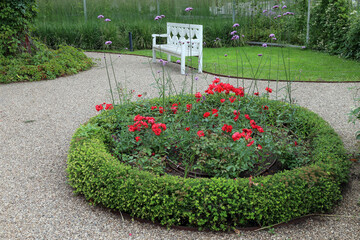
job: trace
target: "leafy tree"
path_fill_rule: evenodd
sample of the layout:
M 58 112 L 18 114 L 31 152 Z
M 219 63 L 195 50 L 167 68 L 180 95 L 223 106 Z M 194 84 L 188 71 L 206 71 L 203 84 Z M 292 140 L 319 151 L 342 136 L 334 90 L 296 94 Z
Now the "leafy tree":
M 34 43 L 31 37 L 32 24 L 37 14 L 37 9 L 36 0 L 0 0 L 0 23 L 1 21 L 0 30 L 0 54 L 7 56 L 11 55 L 15 55 L 19 53 L 25 52 L 31 53 L 34 47 Z

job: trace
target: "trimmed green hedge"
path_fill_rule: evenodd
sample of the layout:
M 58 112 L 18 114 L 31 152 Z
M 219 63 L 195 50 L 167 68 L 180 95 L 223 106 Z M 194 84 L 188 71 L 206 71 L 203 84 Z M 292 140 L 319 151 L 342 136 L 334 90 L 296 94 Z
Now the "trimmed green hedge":
M 292 121 L 297 128 L 305 132 L 311 140 L 313 148 L 312 153 L 313 162 L 309 166 L 277 173 L 274 175 L 257 177 L 252 180 L 255 184 L 250 184 L 248 179 L 226 179 L 222 178 L 200 179 L 186 179 L 169 175 L 157 176 L 149 172 L 139 170 L 123 164 L 110 154 L 107 143 L 111 136 L 111 123 L 115 121 L 113 115 L 105 112 L 91 119 L 88 123 L 77 130 L 72 139 L 69 152 L 67 172 L 70 185 L 75 189 L 75 193 L 83 194 L 92 204 L 101 204 L 109 208 L 125 212 L 137 217 L 159 222 L 163 225 L 171 226 L 175 225 L 192 226 L 202 229 L 206 228 L 217 231 L 225 231 L 238 226 L 271 225 L 309 214 L 329 211 L 341 197 L 341 184 L 347 182 L 349 173 L 349 163 L 345 157 L 345 150 L 341 140 L 328 123 L 314 113 L 300 107 L 293 106 L 277 101 L 270 101 L 268 105 L 271 110 L 277 113 L 283 109 L 291 107 L 296 110 Z

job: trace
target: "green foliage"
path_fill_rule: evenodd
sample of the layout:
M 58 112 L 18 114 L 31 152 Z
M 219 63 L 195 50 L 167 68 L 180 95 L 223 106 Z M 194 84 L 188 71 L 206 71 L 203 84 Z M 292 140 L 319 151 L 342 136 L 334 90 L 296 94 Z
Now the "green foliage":
M 214 178 L 208 179 L 195 179 L 181 178 L 165 174 L 161 176 L 126 165 L 117 160 L 109 151 L 109 147 L 103 140 L 115 130 L 108 127 L 100 131 L 94 131 L 86 137 L 85 131 L 92 128 L 83 127 L 78 129 L 73 136 L 70 147 L 67 164 L 68 179 L 75 192 L 84 195 L 87 200 L 94 204 L 101 204 L 106 207 L 129 213 L 134 216 L 159 222 L 163 225 L 184 225 L 210 229 L 216 231 L 225 231 L 240 226 L 269 225 L 290 220 L 310 213 L 325 212 L 330 210 L 341 197 L 341 184 L 348 180 L 349 164 L 345 157 L 345 150 L 338 135 L 334 131 L 326 122 L 313 112 L 297 107 L 298 111 L 294 113 L 290 129 L 302 131 L 311 138 L 312 151 L 313 155 L 311 164 L 307 166 L 277 173 L 272 175 L 250 179 L 241 178 L 237 179 Z M 104 116 L 110 116 L 112 111 L 107 111 L 91 119 L 90 124 L 99 123 L 99 127 L 107 121 L 114 122 L 114 117 L 104 118 Z M 293 108 L 283 103 L 273 101 L 271 105 L 274 110 L 281 112 Z
M 344 46 L 342 51 L 344 57 L 360 60 L 360 14 L 355 14 L 355 13 L 351 15 L 350 20 L 351 18 L 351 23 L 345 37 L 345 41 Z
M 0 2 L 0 23 L 1 21 L 0 30 L 0 55 L 13 55 L 17 53 L 26 51 L 31 53 L 31 42 L 30 33 L 32 29 L 32 25 L 35 18 L 37 14 L 37 8 L 35 0 L 19 0 L 15 1 L 11 0 L 4 0 Z
M 346 34 L 349 28 L 350 22 L 349 23 L 350 6 L 348 0 L 323 0 L 315 6 L 312 15 L 310 42 L 311 47 L 315 49 L 324 50 L 330 53 L 335 54 L 342 54 L 342 49 L 344 49 L 344 45 L 346 38 Z
M 86 56 L 83 52 L 72 47 L 66 46 L 62 46 L 57 50 L 51 50 L 42 44 L 36 43 L 36 46 L 38 50 L 33 56 L 28 53 L 23 53 L 14 57 L 10 56 L 6 57 L 0 54 L 0 83 L 7 83 L 23 81 L 36 81 L 46 79 L 55 79 L 56 77 L 74 74 L 80 71 L 88 69 L 93 65 L 92 60 Z

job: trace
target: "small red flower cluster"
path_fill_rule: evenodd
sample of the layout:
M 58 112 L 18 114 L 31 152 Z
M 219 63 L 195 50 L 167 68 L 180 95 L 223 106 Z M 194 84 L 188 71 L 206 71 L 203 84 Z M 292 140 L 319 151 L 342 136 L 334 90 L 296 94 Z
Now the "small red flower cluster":
M 100 111 L 104 109 L 103 105 L 104 107 L 105 105 L 105 110 L 109 110 L 113 109 L 113 105 L 112 104 L 108 104 L 104 103 L 102 104 L 96 105 L 95 107 L 97 111 Z
M 232 125 L 223 124 L 225 125 L 222 127 L 222 129 L 223 131 L 231 133 L 233 128 Z
M 267 87 L 266 86 L 265 90 L 270 93 L 272 93 L 272 89 Z
M 238 119 L 240 114 L 241 113 L 236 110 L 234 110 L 233 113 L 235 115 L 234 119 L 235 123 Z
M 186 112 L 190 112 L 190 111 L 192 108 L 192 104 L 187 104 L 186 107 L 187 108 Z
M 162 131 L 161 128 L 165 131 L 166 129 L 166 125 L 162 123 L 155 123 L 155 119 L 152 117 L 144 117 L 140 115 L 136 115 L 134 119 L 135 123 L 132 125 L 128 125 L 128 129 L 130 132 L 141 131 L 141 129 L 145 129 L 150 127 L 149 126 L 148 124 L 151 124 L 151 128 L 154 133 L 158 136 L 160 135 Z M 140 137 L 136 138 L 135 138 L 138 142 L 140 139 Z
M 200 137 L 198 138 L 205 136 L 204 132 L 201 130 L 197 132 L 197 135 Z
M 171 109 L 173 112 L 173 114 L 176 114 L 178 110 L 178 104 L 176 103 L 174 103 L 171 108 Z
M 210 94 L 214 94 L 214 92 L 218 92 L 220 93 L 224 91 L 225 91 L 225 94 L 229 94 L 231 92 L 235 93 L 235 95 L 242 97 L 244 97 L 244 92 L 242 87 L 236 88 L 232 85 L 228 83 L 222 83 L 219 78 L 216 78 L 209 86 L 207 90 L 205 90 L 205 93 Z

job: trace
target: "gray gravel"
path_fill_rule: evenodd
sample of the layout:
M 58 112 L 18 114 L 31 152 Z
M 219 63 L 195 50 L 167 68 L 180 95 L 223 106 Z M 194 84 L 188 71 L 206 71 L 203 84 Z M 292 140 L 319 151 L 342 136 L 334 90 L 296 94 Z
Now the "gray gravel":
M 68 147 L 73 133 L 80 125 L 96 114 L 95 105 L 104 102 L 110 102 L 109 87 L 101 53 L 87 53 L 91 57 L 100 58 L 101 62 L 98 66 L 76 75 L 47 81 L 0 85 L 0 232 L 0 239 L 360 239 L 360 208 L 356 204 L 360 196 L 360 187 L 359 178 L 360 168 L 359 163 L 354 164 L 350 183 L 345 190 L 344 198 L 334 210 L 333 216 L 315 216 L 298 223 L 275 228 L 273 234 L 266 230 L 256 232 L 224 233 L 202 232 L 192 232 L 173 229 L 169 230 L 155 225 L 128 220 L 123 221 L 119 215 L 98 206 L 90 206 L 82 196 L 75 196 L 72 189 L 67 183 L 65 171 Z M 316 112 L 332 125 L 342 138 L 347 149 L 352 153 L 358 148 L 354 135 L 360 126 L 349 123 L 347 115 L 354 104 L 350 87 L 360 87 L 360 83 L 293 83 L 293 96 L 298 104 Z M 157 91 L 152 84 L 154 80 L 148 58 L 133 56 L 113 56 L 118 81 L 127 82 L 127 89 L 134 89 L 136 94 L 148 93 L 146 97 L 157 96 Z M 184 79 L 180 74 L 180 66 L 176 64 L 168 64 L 165 68 L 171 72 L 171 77 L 179 88 Z M 196 86 L 198 90 L 202 90 L 215 76 L 200 73 Z M 160 63 L 152 64 L 156 77 L 161 69 Z M 258 82 L 260 93 L 267 86 L 268 82 Z M 270 81 L 270 87 L 275 88 L 275 83 Z M 247 80 L 244 85 L 248 86 L 252 82 Z M 226 78 L 221 78 L 224 81 L 235 82 Z

